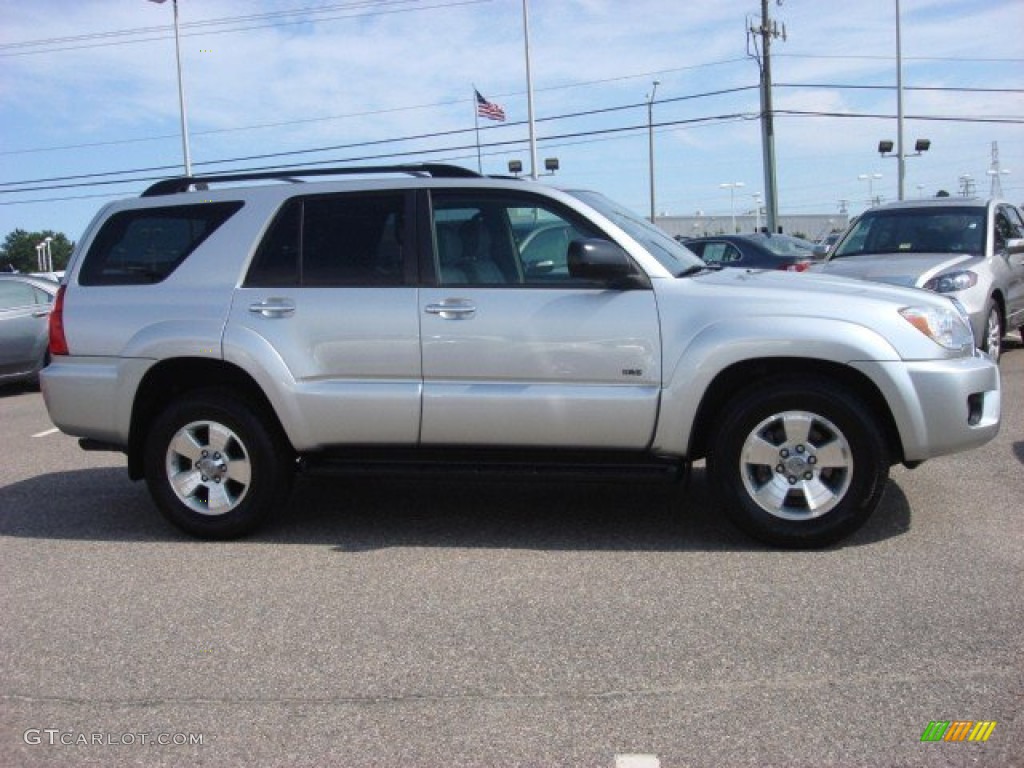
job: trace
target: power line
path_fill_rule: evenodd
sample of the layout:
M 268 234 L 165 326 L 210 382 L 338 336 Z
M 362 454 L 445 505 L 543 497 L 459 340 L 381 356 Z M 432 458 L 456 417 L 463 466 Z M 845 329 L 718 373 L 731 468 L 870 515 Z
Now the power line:
M 172 36 L 165 33 L 170 27 L 162 26 L 78 36 L 84 40 L 94 39 L 103 41 L 78 45 L 60 45 L 47 48 L 44 43 L 34 42 L 0 45 L 0 57 L 10 57 L 133 44 L 162 40 Z M 305 18 L 289 21 L 197 31 L 183 33 L 182 37 L 195 37 L 227 34 L 257 29 L 304 24 L 350 18 L 359 18 L 438 9 L 486 3 L 494 0 L 449 0 L 432 5 L 423 5 L 359 13 L 345 13 L 313 19 Z M 382 0 L 377 3 L 356 3 L 334 7 L 350 9 L 360 7 L 381 7 L 386 4 L 405 4 L 421 0 Z M 204 22 L 192 22 L 181 27 L 188 28 L 227 24 L 229 21 L 212 20 Z M 161 32 L 153 36 L 122 40 L 111 40 L 106 38 L 139 34 L 147 34 Z M 35 50 L 15 50 L 5 53 L 5 49 L 36 45 Z
M 359 155 L 306 162 L 307 167 L 325 165 L 363 162 L 391 158 L 405 158 L 475 150 L 476 143 L 435 148 Z M 550 146 L 561 140 L 578 138 L 605 137 L 647 130 L 646 122 L 630 125 L 555 134 L 540 137 L 540 141 Z M 729 113 L 681 120 L 665 121 L 653 124 L 660 129 L 757 119 L 758 115 L 750 113 Z M 24 192 L 158 181 L 164 176 L 146 176 L 123 179 L 33 187 L 3 191 L 9 194 Z M 799 117 L 824 117 L 866 119 L 891 119 L 892 115 L 875 113 L 847 113 L 789 110 L 777 110 L 775 114 Z M 948 116 L 909 115 L 908 119 L 946 122 L 1024 124 L 1024 118 L 969 118 Z M 298 166 L 277 164 L 229 169 L 234 172 L 287 171 Z M 485 143 L 480 146 L 487 149 L 506 148 L 525 145 L 527 139 L 512 139 Z M 22 201 L 0 201 L 0 206 L 83 198 L 92 196 L 81 196 Z M 120 173 L 145 172 L 144 168 Z M 373 143 L 365 143 L 349 146 L 366 146 Z M 209 161 L 222 163 L 227 161 Z
M 207 166 L 279 157 L 314 154 L 328 151 L 453 136 L 475 132 L 472 127 L 358 142 L 244 156 L 197 162 L 196 166 Z M 0 187 L 9 187 L 50 182 L 96 179 L 123 174 L 161 171 L 175 169 L 178 165 L 163 165 L 151 167 L 25 180 L 0 182 Z M 538 123 L 592 116 L 640 108 L 644 103 L 627 104 L 560 114 L 536 119 Z M 658 103 L 679 102 L 743 92 L 752 89 L 757 86 L 741 86 L 664 99 Z M 505 122 L 499 126 L 483 126 L 480 131 L 502 130 L 512 127 L 525 125 L 525 121 Z M 40 188 L 28 188 L 16 190 L 0 190 L 0 194 L 21 191 L 28 191 Z

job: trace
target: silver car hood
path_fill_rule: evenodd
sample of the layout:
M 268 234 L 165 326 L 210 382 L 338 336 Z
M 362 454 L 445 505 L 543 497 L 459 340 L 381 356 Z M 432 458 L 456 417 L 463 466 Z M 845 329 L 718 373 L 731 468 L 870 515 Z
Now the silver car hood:
M 781 301 L 794 301 L 805 306 L 819 301 L 826 306 L 838 306 L 846 297 L 859 297 L 897 304 L 920 303 L 932 303 L 933 293 L 920 291 L 916 288 L 882 284 L 829 273 L 816 272 L 809 270 L 799 273 L 777 270 L 728 268 L 702 275 L 698 278 L 701 283 L 727 286 L 738 300 L 751 301 L 762 299 L 772 302 L 777 306 Z
M 808 271 L 822 272 L 834 275 L 887 283 L 910 287 L 920 287 L 933 277 L 953 267 L 976 258 L 969 254 L 940 254 L 916 253 L 914 254 L 881 254 L 843 257 L 830 259 L 822 264 L 813 265 Z

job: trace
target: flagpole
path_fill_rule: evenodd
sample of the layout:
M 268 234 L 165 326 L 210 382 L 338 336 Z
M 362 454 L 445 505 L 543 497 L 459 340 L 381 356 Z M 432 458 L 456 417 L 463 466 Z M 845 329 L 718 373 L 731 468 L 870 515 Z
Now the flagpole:
M 182 139 L 185 172 L 186 176 L 192 176 L 192 171 L 187 122 L 186 106 L 183 83 L 180 47 L 178 0 L 173 0 L 176 56 L 178 85 Z
M 527 0 L 522 0 L 526 67 L 527 82 L 528 116 L 530 148 L 531 163 L 530 167 L 532 180 L 537 180 L 537 154 L 533 97 L 533 90 L 530 59 L 529 29 Z
M 479 107 L 477 97 L 478 92 L 474 83 L 473 88 L 473 94 L 472 99 L 474 119 L 478 165 L 478 172 L 482 175 L 482 166 L 481 149 L 479 131 Z

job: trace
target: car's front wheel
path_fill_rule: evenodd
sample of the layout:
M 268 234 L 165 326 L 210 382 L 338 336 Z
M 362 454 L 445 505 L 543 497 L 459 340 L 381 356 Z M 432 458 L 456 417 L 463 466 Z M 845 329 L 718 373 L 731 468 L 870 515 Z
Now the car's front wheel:
M 982 348 L 993 360 L 998 361 L 1001 354 L 1002 344 L 1002 340 L 1004 333 L 1003 323 L 998 307 L 993 302 L 988 308 L 984 333 Z
M 888 451 L 872 413 L 862 400 L 834 381 L 810 377 L 770 379 L 743 391 L 729 402 L 708 456 L 708 471 L 722 505 L 735 524 L 754 537 L 777 546 L 812 547 L 829 545 L 861 527 L 879 503 L 888 475 Z
M 245 401 L 218 391 L 202 391 L 189 394 L 171 403 L 152 423 L 145 446 L 145 476 L 150 492 L 164 516 L 182 530 L 201 538 L 218 539 L 234 538 L 251 532 L 282 505 L 289 489 L 292 471 L 288 454 L 257 409 Z

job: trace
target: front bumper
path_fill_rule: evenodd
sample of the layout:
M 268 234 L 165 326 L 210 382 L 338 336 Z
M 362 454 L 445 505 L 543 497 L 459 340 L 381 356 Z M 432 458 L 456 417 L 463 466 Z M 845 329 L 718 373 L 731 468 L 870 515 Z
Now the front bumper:
M 979 352 L 969 357 L 947 360 L 876 362 L 861 362 L 852 364 L 876 382 L 890 406 L 903 447 L 903 462 L 915 462 L 976 448 L 992 439 L 998 434 L 1001 416 L 1001 386 L 998 366 L 985 355 Z

